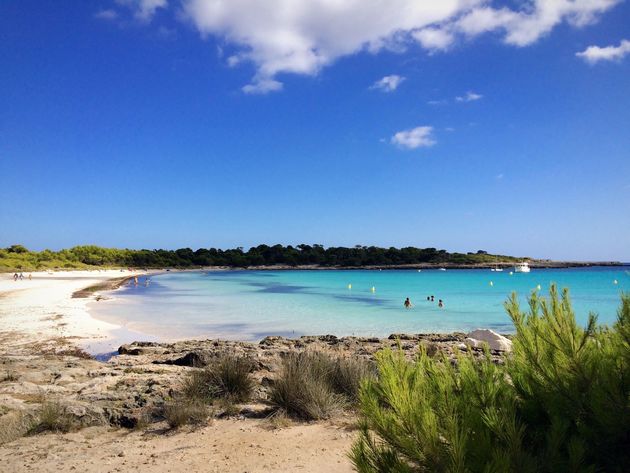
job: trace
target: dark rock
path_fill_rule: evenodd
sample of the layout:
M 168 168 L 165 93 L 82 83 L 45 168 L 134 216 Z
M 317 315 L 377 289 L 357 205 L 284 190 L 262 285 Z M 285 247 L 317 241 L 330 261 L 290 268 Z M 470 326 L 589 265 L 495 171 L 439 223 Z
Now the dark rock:
M 208 356 L 202 352 L 194 351 L 188 353 L 181 357 L 172 360 L 168 360 L 162 363 L 172 365 L 194 367 L 205 367 L 208 363 Z
M 118 354 L 121 355 L 138 355 L 142 354 L 142 350 L 131 345 L 123 345 L 118 348 Z

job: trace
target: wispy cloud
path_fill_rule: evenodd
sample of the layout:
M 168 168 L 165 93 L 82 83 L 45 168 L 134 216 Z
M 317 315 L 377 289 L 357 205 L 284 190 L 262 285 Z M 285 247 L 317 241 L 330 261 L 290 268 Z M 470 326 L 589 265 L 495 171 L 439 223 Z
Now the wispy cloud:
M 243 92 L 250 94 L 265 94 L 269 92 L 282 90 L 283 84 L 276 80 L 267 78 L 255 81 L 242 87 Z
M 135 18 L 140 21 L 145 22 L 150 22 L 158 9 L 168 7 L 168 0 L 115 0 L 117 4 L 128 8 L 132 10 Z
M 620 61 L 624 57 L 630 53 L 630 41 L 623 39 L 618 46 L 608 46 L 604 47 L 594 46 L 590 46 L 583 51 L 575 54 L 590 64 L 595 64 L 601 61 Z
M 433 131 L 433 127 L 429 126 L 419 126 L 414 128 L 397 132 L 391 138 L 391 143 L 405 149 L 416 149 L 420 147 L 428 147 L 433 146 L 436 142 L 432 135 Z
M 453 102 L 461 103 L 468 102 L 477 101 L 483 98 L 483 95 L 472 91 L 468 91 L 467 93 L 461 96 L 457 96 L 452 99 L 440 99 L 430 100 L 426 103 L 433 106 L 446 105 Z
M 480 100 L 483 96 L 483 95 L 473 92 L 469 91 L 463 96 L 459 96 L 455 97 L 455 101 L 458 102 L 468 102 Z
M 499 181 L 504 179 L 504 174 L 502 173 L 495 175 L 495 179 Z
M 389 75 L 382 78 L 375 82 L 371 87 L 371 89 L 377 89 L 386 92 L 391 92 L 397 89 L 401 83 L 406 79 L 400 75 Z
M 118 18 L 118 14 L 115 10 L 111 9 L 104 9 L 99 11 L 94 14 L 94 17 L 98 19 L 112 21 L 117 19 Z

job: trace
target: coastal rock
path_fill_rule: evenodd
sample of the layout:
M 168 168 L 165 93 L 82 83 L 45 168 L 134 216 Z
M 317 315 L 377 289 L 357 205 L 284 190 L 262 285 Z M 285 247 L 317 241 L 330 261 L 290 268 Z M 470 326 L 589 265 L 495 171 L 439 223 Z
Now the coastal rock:
M 489 329 L 478 329 L 469 333 L 465 341 L 473 348 L 482 348 L 484 343 L 488 344 L 490 350 L 505 352 L 511 352 L 512 348 L 512 341 L 505 337 Z
M 179 366 L 198 367 L 202 367 L 207 365 L 208 361 L 208 356 L 203 352 L 198 351 L 194 351 L 188 353 L 181 357 L 176 359 L 167 361 L 166 364 L 171 364 Z

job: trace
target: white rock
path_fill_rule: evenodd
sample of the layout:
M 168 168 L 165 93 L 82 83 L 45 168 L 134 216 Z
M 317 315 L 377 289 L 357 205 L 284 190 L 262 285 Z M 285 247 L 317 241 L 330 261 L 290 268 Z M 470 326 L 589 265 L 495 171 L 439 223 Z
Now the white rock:
M 469 346 L 480 348 L 483 346 L 484 342 L 488 344 L 489 348 L 493 350 L 509 352 L 512 350 L 512 341 L 505 337 L 489 329 L 477 329 L 467 334 L 466 342 L 471 345 Z

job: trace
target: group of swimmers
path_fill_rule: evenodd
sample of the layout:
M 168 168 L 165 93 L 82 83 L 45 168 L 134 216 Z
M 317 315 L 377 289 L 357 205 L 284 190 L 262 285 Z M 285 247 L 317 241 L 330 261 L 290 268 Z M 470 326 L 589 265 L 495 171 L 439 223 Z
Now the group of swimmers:
M 147 276 L 146 275 L 144 282 L 144 286 L 147 287 L 148 287 L 150 282 L 150 278 Z M 138 286 L 139 282 L 139 280 L 137 276 L 134 276 L 134 285 L 137 286 Z
M 411 302 L 409 297 L 407 297 L 404 302 L 404 307 L 409 310 L 413 306 Z M 438 299 L 438 305 L 439 309 L 444 307 L 444 303 L 442 299 Z M 433 295 L 429 295 L 431 296 L 427 296 L 427 301 L 430 302 L 435 302 L 435 299 Z

